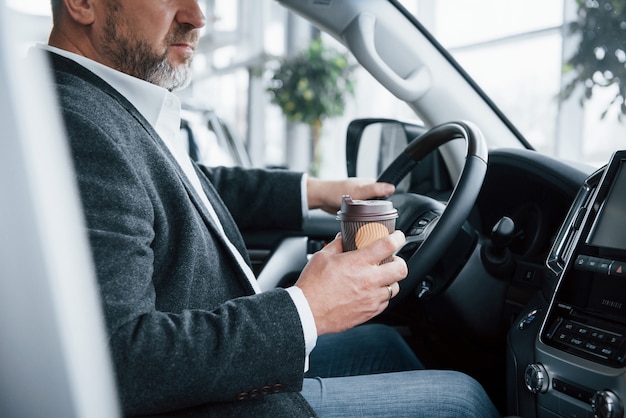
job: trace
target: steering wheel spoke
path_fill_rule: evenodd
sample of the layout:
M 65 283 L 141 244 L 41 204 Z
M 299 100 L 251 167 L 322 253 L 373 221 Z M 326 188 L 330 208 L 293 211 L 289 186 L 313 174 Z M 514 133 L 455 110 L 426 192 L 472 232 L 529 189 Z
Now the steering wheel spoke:
M 410 216 L 411 222 L 407 222 L 406 218 L 403 222 L 398 222 L 398 228 L 404 232 L 406 237 L 406 244 L 396 253 L 406 259 L 416 251 L 428 237 L 433 229 L 436 225 L 444 209 L 429 209 L 425 211 L 416 210 L 416 205 L 404 204 L 402 207 L 394 206 L 400 211 L 406 214 L 418 214 Z M 416 195 L 411 195 L 418 200 L 426 200 L 431 199 L 424 196 Z M 422 203 L 421 208 L 425 207 Z

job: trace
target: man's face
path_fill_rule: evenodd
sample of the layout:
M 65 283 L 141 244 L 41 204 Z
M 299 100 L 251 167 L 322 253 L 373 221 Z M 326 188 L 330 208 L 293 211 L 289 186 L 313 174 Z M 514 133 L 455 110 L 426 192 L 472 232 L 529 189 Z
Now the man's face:
M 204 25 L 204 19 L 196 0 L 108 0 L 103 3 L 107 13 L 103 26 L 102 43 L 102 54 L 115 69 L 165 88 L 171 91 L 187 86 L 192 78 L 190 66 L 199 36 L 199 28 Z

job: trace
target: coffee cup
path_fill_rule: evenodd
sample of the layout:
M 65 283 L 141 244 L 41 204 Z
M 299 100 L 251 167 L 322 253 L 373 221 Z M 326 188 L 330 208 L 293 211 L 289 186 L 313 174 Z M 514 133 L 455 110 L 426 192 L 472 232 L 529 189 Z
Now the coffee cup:
M 393 208 L 392 202 L 384 200 L 354 200 L 348 195 L 344 195 L 342 198 L 341 210 L 337 212 L 337 218 L 341 223 L 341 227 L 343 251 L 350 251 L 362 248 L 379 239 L 392 233 L 395 229 L 396 218 L 398 217 L 397 210 Z M 383 263 L 391 261 L 392 256 L 380 261 Z

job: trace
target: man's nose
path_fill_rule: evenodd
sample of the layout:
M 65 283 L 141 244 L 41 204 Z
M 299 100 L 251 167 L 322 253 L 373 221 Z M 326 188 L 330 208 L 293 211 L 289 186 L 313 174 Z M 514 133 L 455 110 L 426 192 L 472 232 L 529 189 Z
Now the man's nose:
M 176 17 L 176 20 L 181 24 L 188 24 L 196 28 L 201 28 L 206 24 L 206 19 L 199 5 L 198 0 L 180 0 L 180 7 Z

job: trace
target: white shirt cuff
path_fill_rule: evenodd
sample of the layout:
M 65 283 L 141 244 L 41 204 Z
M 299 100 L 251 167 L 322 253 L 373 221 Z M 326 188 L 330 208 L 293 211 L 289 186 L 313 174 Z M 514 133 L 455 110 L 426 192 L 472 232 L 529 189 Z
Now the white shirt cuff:
M 302 213 L 303 219 L 307 219 L 309 215 L 308 197 L 307 192 L 307 180 L 308 176 L 305 172 L 302 176 L 301 181 L 301 195 L 302 209 Z
M 309 367 L 309 355 L 316 345 L 317 339 L 317 329 L 315 323 L 314 318 L 307 300 L 300 288 L 296 286 L 293 286 L 286 289 L 293 301 L 297 309 L 302 325 L 305 343 L 305 356 L 306 354 L 304 369 L 306 373 Z

